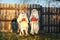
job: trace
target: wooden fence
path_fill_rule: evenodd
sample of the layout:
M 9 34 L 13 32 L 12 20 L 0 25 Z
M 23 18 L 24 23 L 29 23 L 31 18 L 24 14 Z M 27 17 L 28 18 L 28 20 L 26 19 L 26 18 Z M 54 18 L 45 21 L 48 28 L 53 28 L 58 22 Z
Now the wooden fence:
M 44 29 L 43 28 L 44 32 L 52 32 L 55 33 L 53 32 L 58 33 L 60 32 L 60 23 L 59 25 L 60 21 L 60 8 L 52 7 L 43 7 L 40 19 L 41 19 L 40 22 L 41 20 L 41 24 L 40 24 Z
M 11 32 L 12 31 L 12 27 L 11 23 L 13 19 L 14 21 L 15 17 L 17 19 L 21 11 L 24 10 L 24 12 L 26 12 L 28 16 L 29 19 L 31 12 L 32 9 L 37 9 L 39 13 L 39 22 L 40 30 L 43 30 L 45 32 L 60 32 L 60 28 L 59 30 L 60 26 L 59 24 L 60 22 L 60 8 L 52 7 L 42 7 L 41 5 L 33 4 L 0 4 L 0 31 L 7 32 Z
M 30 13 L 29 9 L 35 8 L 39 8 L 41 6 L 39 5 L 33 5 L 29 4 L 31 5 L 25 4 L 1 4 L 0 2 L 0 31 L 7 32 L 13 31 L 12 30 L 12 26 L 11 28 L 12 24 L 11 26 L 11 21 L 15 19 L 16 18 L 17 20 L 18 16 L 23 9 L 25 11 L 23 12 Z M 29 14 L 28 13 L 28 15 L 29 15 Z
M 27 11 L 26 6 L 28 5 L 18 4 L 0 4 L 0 31 L 9 32 L 13 31 L 12 30 L 11 23 L 12 20 L 14 20 L 14 18 L 17 18 L 19 14 L 21 11 L 21 10 L 25 10 L 25 13 Z

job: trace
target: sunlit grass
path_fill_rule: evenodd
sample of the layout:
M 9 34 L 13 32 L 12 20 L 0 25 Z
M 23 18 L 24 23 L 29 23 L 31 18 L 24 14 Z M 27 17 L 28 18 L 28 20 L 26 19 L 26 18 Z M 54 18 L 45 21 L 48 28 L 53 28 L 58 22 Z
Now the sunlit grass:
M 26 37 L 24 36 L 22 37 L 15 33 L 12 33 L 0 32 L 0 40 L 60 40 L 60 35 L 57 35 L 53 33 L 54 34 L 43 33 L 45 34 L 33 35 L 35 36 L 30 35 Z

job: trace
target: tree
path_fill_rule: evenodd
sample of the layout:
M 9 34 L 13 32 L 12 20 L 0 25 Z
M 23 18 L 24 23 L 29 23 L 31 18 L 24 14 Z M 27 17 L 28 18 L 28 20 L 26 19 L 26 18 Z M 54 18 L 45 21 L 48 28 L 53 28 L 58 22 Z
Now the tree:
M 19 4 L 20 3 L 24 4 L 28 2 L 30 0 L 19 0 Z
M 56 1 L 60 1 L 60 0 L 56 0 Z

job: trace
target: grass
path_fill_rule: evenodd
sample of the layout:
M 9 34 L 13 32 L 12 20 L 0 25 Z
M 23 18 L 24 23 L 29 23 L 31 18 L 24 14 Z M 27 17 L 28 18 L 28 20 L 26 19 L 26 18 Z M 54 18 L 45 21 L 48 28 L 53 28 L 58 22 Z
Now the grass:
M 46 33 L 42 34 L 42 33 L 38 35 L 33 35 L 35 36 L 30 35 L 26 37 L 24 36 L 22 37 L 15 33 L 12 33 L 0 32 L 0 40 L 60 40 L 60 34 L 58 35 L 54 33 Z

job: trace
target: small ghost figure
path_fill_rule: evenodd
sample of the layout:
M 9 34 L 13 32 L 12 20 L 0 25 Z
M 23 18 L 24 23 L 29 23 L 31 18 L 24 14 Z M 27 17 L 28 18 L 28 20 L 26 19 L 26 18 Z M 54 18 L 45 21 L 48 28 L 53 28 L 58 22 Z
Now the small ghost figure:
M 30 21 L 31 29 L 30 33 L 33 35 L 35 34 L 33 33 L 38 34 L 39 28 L 39 21 L 38 23 L 39 19 L 38 12 L 36 9 L 33 9 L 31 13 L 31 15 L 29 19 Z
M 25 11 L 22 11 L 19 16 L 17 20 L 17 21 L 19 25 L 20 31 L 20 35 L 24 36 L 22 35 L 24 35 L 24 30 L 27 37 L 28 33 L 28 19 L 26 13 L 23 12 Z

